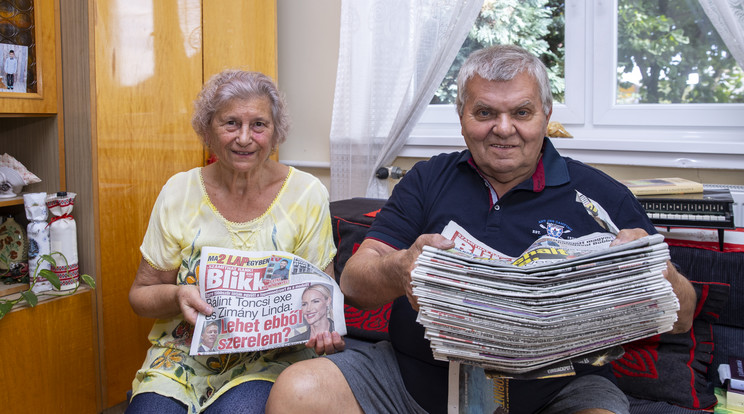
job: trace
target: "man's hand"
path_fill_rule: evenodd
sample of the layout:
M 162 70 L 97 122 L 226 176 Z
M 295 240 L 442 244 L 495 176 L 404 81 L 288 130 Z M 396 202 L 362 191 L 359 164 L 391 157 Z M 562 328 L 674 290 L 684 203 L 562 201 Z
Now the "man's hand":
M 411 273 L 416 266 L 415 262 L 423 250 L 424 246 L 428 245 L 439 249 L 446 250 L 454 247 L 454 242 L 445 238 L 439 234 L 425 234 L 418 237 L 414 244 L 408 249 L 404 250 L 405 254 L 405 259 L 401 264 L 407 267 L 401 275 L 404 285 L 405 293 L 412 307 L 415 311 L 419 310 L 417 298 L 413 295 Z
M 683 333 L 689 331 L 692 326 L 697 298 L 697 294 L 688 279 L 678 271 L 671 261 L 667 261 L 667 268 L 662 271 L 663 275 L 671 284 L 674 292 L 678 299 L 680 305 L 680 309 L 677 313 L 677 320 L 674 325 L 671 333 Z
M 671 262 L 668 260 L 666 264 L 667 268 L 661 272 L 670 283 L 681 307 L 677 313 L 677 320 L 674 325 L 671 333 L 678 333 L 687 332 L 691 328 L 694 317 L 694 310 L 697 300 L 697 296 L 691 284 L 684 275 L 680 274 Z M 633 229 L 624 229 L 619 232 L 616 238 L 610 245 L 611 246 L 626 243 L 644 237 L 648 235 L 646 231 L 639 228 Z
M 414 308 L 418 309 L 417 300 L 412 296 L 411 277 L 411 270 L 415 267 L 415 263 L 425 244 L 442 249 L 448 249 L 454 247 L 454 243 L 438 234 L 426 234 L 418 237 L 412 246 L 407 249 L 397 250 L 389 245 L 375 239 L 365 239 L 353 256 L 347 261 L 340 280 L 341 288 L 345 296 L 346 302 L 360 309 L 375 309 L 405 294 Z
M 617 245 L 627 243 L 631 241 L 639 239 L 649 235 L 644 229 L 638 228 L 632 229 L 623 229 L 619 232 L 614 240 L 610 244 L 611 247 Z

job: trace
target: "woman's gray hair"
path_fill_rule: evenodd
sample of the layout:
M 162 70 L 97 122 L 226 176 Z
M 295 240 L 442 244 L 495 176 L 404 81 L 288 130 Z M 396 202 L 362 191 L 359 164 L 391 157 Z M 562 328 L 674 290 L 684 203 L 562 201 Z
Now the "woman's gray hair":
M 272 146 L 277 146 L 286 140 L 290 125 L 289 117 L 284 97 L 270 78 L 262 73 L 230 69 L 214 75 L 208 80 L 194 102 L 194 112 L 192 118 L 192 126 L 205 145 L 209 146 L 209 136 L 211 129 L 211 123 L 216 112 L 234 99 L 250 99 L 266 97 L 270 100 L 274 130 Z
M 467 94 L 467 82 L 477 75 L 484 79 L 491 81 L 509 81 L 522 72 L 530 74 L 537 82 L 544 113 L 548 115 L 552 108 L 553 100 L 547 70 L 542 61 L 523 48 L 513 45 L 496 45 L 473 52 L 466 60 L 458 73 L 457 82 L 458 93 L 456 99 L 456 106 L 458 114 L 462 117 Z

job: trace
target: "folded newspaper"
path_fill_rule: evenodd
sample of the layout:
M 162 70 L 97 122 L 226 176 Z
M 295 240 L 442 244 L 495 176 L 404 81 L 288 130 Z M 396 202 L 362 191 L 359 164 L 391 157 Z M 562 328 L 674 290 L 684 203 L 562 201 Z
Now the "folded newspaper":
M 283 251 L 242 251 L 213 247 L 203 247 L 200 260 L 199 279 L 200 295 L 215 309 L 211 315 L 198 314 L 190 355 L 204 355 L 265 350 L 308 342 L 312 332 L 335 331 L 345 336 L 344 298 L 334 279 L 301 257 Z
M 413 293 L 417 296 L 420 307 L 418 321 L 423 325 L 436 359 L 453 361 L 484 368 L 492 375 L 523 379 L 570 375 L 574 373 L 573 362 L 603 364 L 623 354 L 617 345 L 672 330 L 679 304 L 670 284 L 662 274 L 670 255 L 661 235 L 651 235 L 628 243 L 609 247 L 615 236 L 609 233 L 596 233 L 570 240 L 545 236 L 537 240 L 519 257 L 510 257 L 492 249 L 480 242 L 455 223 L 451 221 L 441 234 L 455 242 L 455 249 L 444 251 L 427 246 L 417 260 L 417 265 L 412 274 Z

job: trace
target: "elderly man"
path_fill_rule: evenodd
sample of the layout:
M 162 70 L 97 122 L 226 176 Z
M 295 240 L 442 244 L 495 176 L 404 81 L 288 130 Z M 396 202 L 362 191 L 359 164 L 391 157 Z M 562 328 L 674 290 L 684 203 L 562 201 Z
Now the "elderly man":
M 614 243 L 623 243 L 656 231 L 630 190 L 605 174 L 582 163 L 560 156 L 545 135 L 552 111 L 552 98 L 546 70 L 540 60 L 517 46 L 496 46 L 474 52 L 459 72 L 457 105 L 462 131 L 468 149 L 459 153 L 443 154 L 416 165 L 395 188 L 355 255 L 346 264 L 340 284 L 348 302 L 360 308 L 374 308 L 394 300 L 389 327 L 391 341 L 295 364 L 281 374 L 269 398 L 268 412 L 292 412 L 302 409 L 314 412 L 353 412 L 446 413 L 448 363 L 434 360 L 422 326 L 416 322 L 417 301 L 412 293 L 410 272 L 424 245 L 447 249 L 454 244 L 438 234 L 453 219 L 474 237 L 509 256 L 517 256 L 550 228 L 553 235 L 574 238 L 604 230 L 575 198 L 577 190 L 604 208 L 620 231 Z M 628 401 L 615 384 L 608 365 L 602 367 L 576 366 L 576 376 L 537 380 L 511 380 L 506 383 L 506 410 L 511 413 L 628 413 Z M 680 332 L 690 329 L 696 296 L 689 282 L 669 263 L 665 272 L 681 304 L 674 330 Z

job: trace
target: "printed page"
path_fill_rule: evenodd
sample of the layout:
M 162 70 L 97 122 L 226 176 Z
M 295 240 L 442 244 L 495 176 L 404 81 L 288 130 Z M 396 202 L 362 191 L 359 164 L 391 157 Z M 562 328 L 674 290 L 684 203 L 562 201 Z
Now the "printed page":
M 671 330 L 680 305 L 663 273 L 670 255 L 661 235 L 652 235 L 620 245 L 609 247 L 616 235 L 609 233 L 596 233 L 575 239 L 565 240 L 546 236 L 537 240 L 520 256 L 511 258 L 484 245 L 452 221 L 442 233 L 455 241 L 456 248 L 446 251 L 425 247 L 411 274 L 413 291 L 419 302 L 418 322 L 423 325 L 435 359 L 461 362 L 486 368 L 506 377 L 533 378 L 549 375 L 564 375 L 572 373 L 571 362 L 598 353 L 605 361 L 614 354 L 608 352 L 621 344 Z M 584 200 L 587 211 L 591 210 L 591 200 Z
M 346 334 L 343 304 L 344 298 L 334 279 L 301 257 L 282 251 L 242 251 L 213 247 L 203 247 L 199 271 L 199 287 L 201 295 L 214 309 L 213 315 L 198 315 L 190 355 L 203 355 L 258 351 L 308 342 L 312 331 L 337 331 L 342 335 Z

